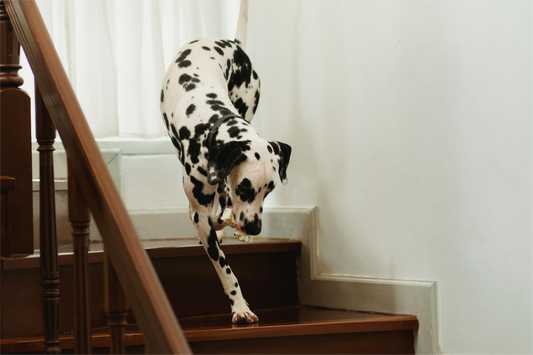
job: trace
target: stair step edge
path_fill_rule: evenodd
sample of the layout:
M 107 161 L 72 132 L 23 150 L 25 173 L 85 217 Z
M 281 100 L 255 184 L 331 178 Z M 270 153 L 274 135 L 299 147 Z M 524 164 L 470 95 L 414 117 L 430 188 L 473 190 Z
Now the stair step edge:
M 227 238 L 221 246 L 226 255 L 237 254 L 269 253 L 284 252 L 299 252 L 301 249 L 301 240 L 292 239 L 260 238 L 247 243 L 236 242 L 233 238 Z M 206 253 L 202 245 L 198 243 L 197 239 L 190 239 L 186 239 L 145 242 L 145 248 L 151 259 L 183 257 L 205 256 Z M 38 268 L 40 267 L 40 256 L 37 252 L 36 254 L 10 258 L 1 257 L 0 270 L 8 270 Z M 96 245 L 100 243 L 91 243 L 88 259 L 89 264 L 98 263 L 103 263 L 104 257 L 103 247 Z M 58 256 L 58 262 L 59 266 L 73 265 L 74 259 L 72 250 L 69 250 L 68 247 L 61 250 Z M 174 242 L 179 245 L 170 245 Z
M 225 327 L 198 328 L 194 329 L 182 328 L 188 342 L 231 340 L 277 337 L 284 337 L 326 334 L 363 333 L 382 332 L 404 330 L 418 330 L 418 319 L 413 316 L 390 316 L 385 315 L 371 319 L 335 320 L 261 326 L 260 324 L 240 325 L 232 325 Z M 0 340 L 0 353 L 34 352 L 43 351 L 43 336 L 30 338 Z M 92 333 L 92 348 L 103 348 L 110 347 L 111 338 L 108 333 Z M 131 330 L 126 332 L 125 339 L 126 346 L 144 345 L 144 336 L 139 330 Z M 74 336 L 70 334 L 60 335 L 60 348 L 65 349 L 74 349 Z

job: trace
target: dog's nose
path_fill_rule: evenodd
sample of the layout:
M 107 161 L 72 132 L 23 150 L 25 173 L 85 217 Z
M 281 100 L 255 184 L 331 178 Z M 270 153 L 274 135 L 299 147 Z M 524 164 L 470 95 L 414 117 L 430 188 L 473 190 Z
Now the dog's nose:
M 261 232 L 262 226 L 262 225 L 261 221 L 257 222 L 250 222 L 246 224 L 244 229 L 247 234 L 252 235 L 257 235 Z

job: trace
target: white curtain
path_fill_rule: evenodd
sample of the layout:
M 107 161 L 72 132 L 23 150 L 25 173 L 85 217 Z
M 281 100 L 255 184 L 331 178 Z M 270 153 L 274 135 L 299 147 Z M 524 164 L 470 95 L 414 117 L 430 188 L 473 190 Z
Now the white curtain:
M 38 6 L 95 137 L 128 137 L 151 138 L 167 135 L 160 116 L 159 101 L 161 81 L 167 69 L 180 47 L 193 39 L 204 37 L 234 38 L 239 10 L 239 0 L 37 0 Z M 33 78 L 24 57 L 21 63 L 25 69 L 21 73 L 26 82 L 24 89 L 33 94 Z

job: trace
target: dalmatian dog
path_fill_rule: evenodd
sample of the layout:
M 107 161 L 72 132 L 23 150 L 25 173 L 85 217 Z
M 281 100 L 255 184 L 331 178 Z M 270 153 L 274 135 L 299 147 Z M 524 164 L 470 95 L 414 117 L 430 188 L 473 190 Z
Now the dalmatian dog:
M 250 124 L 258 104 L 260 93 L 260 80 L 245 51 L 247 19 L 247 0 L 241 0 L 241 7 L 236 37 L 233 41 L 222 39 L 205 38 L 193 41 L 182 47 L 167 72 L 162 85 L 160 107 L 163 119 L 183 169 L 183 186 L 189 201 L 191 220 L 205 249 L 215 268 L 231 305 L 232 323 L 255 323 L 259 318 L 252 312 L 244 298 L 236 276 L 232 271 L 220 246 L 219 237 L 228 220 L 223 218 L 224 212 L 229 213 L 232 221 L 230 225 L 243 235 L 258 235 L 262 227 L 263 200 L 275 188 L 278 174 L 283 185 L 287 183 L 287 170 L 292 148 L 285 143 L 263 140 Z

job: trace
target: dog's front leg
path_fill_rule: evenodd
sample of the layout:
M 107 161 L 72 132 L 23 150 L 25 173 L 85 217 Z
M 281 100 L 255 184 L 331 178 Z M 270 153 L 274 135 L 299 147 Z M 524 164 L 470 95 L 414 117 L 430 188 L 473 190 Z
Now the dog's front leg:
M 225 293 L 229 298 L 231 306 L 233 323 L 253 323 L 258 321 L 258 317 L 251 311 L 243 297 L 242 292 L 237 279 L 227 262 L 225 256 L 220 247 L 215 229 L 210 214 L 211 209 L 203 206 L 191 206 L 191 217 L 192 221 L 195 226 L 203 246 L 212 262 L 221 281 Z

